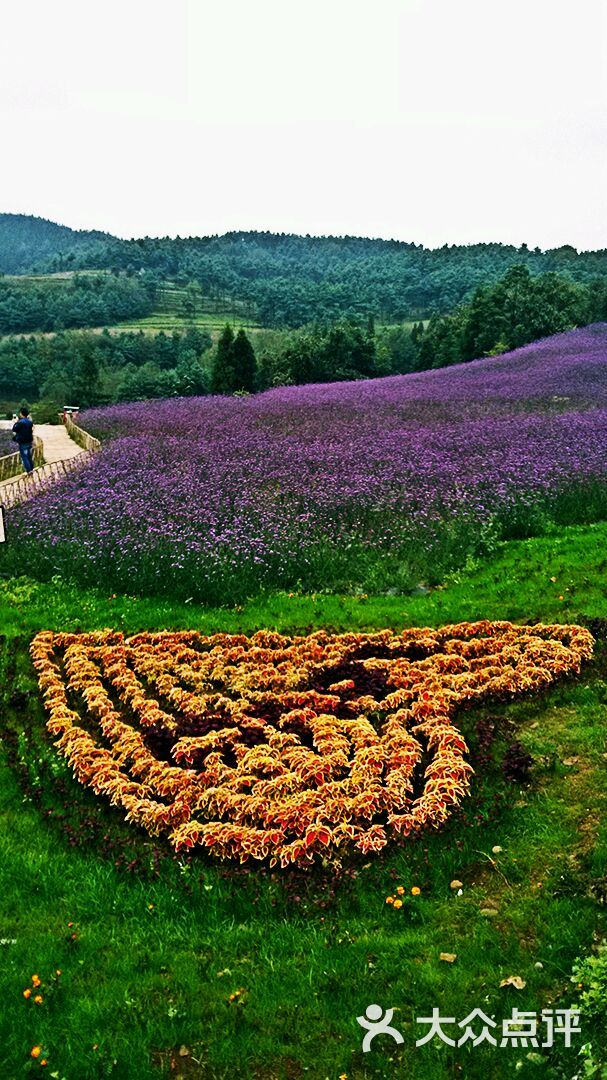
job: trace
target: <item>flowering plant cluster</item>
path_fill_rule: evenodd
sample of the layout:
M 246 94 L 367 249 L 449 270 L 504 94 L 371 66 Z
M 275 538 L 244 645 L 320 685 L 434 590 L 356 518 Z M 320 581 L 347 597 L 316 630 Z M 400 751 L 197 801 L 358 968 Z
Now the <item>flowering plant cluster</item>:
M 292 638 L 264 630 L 252 636 L 187 632 L 144 633 L 130 638 L 113 631 L 80 634 L 42 632 L 32 642 L 32 654 L 49 719 L 48 728 L 79 781 L 126 811 L 127 818 L 154 834 L 165 833 L 177 851 L 198 845 L 220 858 L 269 859 L 271 864 L 310 866 L 316 856 L 342 845 L 365 853 L 382 849 L 390 836 L 406 837 L 426 827 L 441 825 L 469 791 L 471 768 L 464 739 L 452 720 L 457 709 L 490 697 L 504 698 L 545 687 L 559 676 L 578 671 L 592 653 L 592 635 L 581 627 L 563 625 L 518 627 L 506 622 L 483 621 L 442 627 L 334 635 L 322 631 Z
M 353 584 L 364 591 L 407 590 L 426 580 L 437 581 L 505 528 L 533 532 L 560 506 L 559 522 L 603 519 L 607 512 L 607 323 L 552 337 L 505 355 L 410 375 L 363 381 L 278 388 L 246 398 L 210 397 L 132 403 L 86 412 L 83 427 L 104 441 L 102 453 L 11 515 L 11 543 L 0 546 L 0 567 L 22 574 L 22 548 L 27 547 L 29 575 L 46 580 L 57 573 L 91 587 L 103 581 L 109 592 L 203 600 L 213 604 L 236 604 L 264 589 L 339 590 Z

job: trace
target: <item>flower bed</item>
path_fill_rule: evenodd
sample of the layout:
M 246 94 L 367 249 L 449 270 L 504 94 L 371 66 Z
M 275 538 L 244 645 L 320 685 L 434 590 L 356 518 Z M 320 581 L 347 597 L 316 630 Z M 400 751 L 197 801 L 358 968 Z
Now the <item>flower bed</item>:
M 153 834 L 165 833 L 177 851 L 198 845 L 216 857 L 307 865 L 336 847 L 378 852 L 392 838 L 403 838 L 429 827 L 440 826 L 469 791 L 471 770 L 464 739 L 452 720 L 457 709 L 491 698 L 502 699 L 545 687 L 560 676 L 576 672 L 593 651 L 590 632 L 575 626 L 518 627 L 504 622 L 479 622 L 428 629 L 333 635 L 321 632 L 294 638 L 263 630 L 252 636 L 220 634 L 206 637 L 196 632 L 141 634 L 129 639 L 112 630 L 83 635 L 43 632 L 33 640 L 32 655 L 48 715 L 48 728 L 79 781 L 126 811 L 127 818 Z
M 83 585 L 140 595 L 163 595 L 221 605 L 239 603 L 266 590 L 406 592 L 421 582 L 436 583 L 499 539 L 531 535 L 553 520 L 562 524 L 600 520 L 607 516 L 607 324 L 560 335 L 507 355 L 431 372 L 354 383 L 282 388 L 248 398 L 196 398 L 130 404 L 86 412 L 81 423 L 105 444 L 86 469 L 70 476 L 11 517 L 13 543 L 0 550 L 0 569 L 22 574 L 25 548 L 29 575 L 47 580 L 58 573 Z

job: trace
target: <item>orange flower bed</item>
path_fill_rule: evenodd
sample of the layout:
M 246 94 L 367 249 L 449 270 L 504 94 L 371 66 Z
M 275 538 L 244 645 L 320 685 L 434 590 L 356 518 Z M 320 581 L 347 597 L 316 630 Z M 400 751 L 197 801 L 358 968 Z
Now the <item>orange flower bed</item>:
M 82 635 L 41 632 L 30 647 L 56 747 L 69 762 L 78 780 L 126 811 L 126 817 L 153 834 L 165 833 L 177 851 L 198 845 L 220 858 L 269 859 L 271 863 L 309 865 L 317 854 L 341 845 L 365 852 L 381 850 L 391 836 L 405 837 L 428 826 L 440 826 L 469 791 L 471 769 L 464 739 L 452 721 L 457 709 L 492 698 L 503 699 L 546 687 L 558 677 L 579 671 L 583 660 L 591 658 L 593 639 L 587 630 L 571 625 L 519 627 L 503 622 L 478 622 L 428 629 L 333 635 L 323 631 L 297 638 L 262 630 L 252 636 L 187 632 L 146 633 L 127 638 L 112 630 Z

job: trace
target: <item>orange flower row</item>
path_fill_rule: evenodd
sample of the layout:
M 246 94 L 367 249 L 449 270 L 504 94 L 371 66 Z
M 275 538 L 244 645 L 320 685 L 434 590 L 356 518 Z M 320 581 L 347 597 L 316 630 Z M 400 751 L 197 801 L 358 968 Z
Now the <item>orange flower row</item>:
M 177 851 L 199 845 L 221 858 L 270 859 L 271 863 L 309 865 L 317 854 L 344 844 L 365 852 L 381 850 L 391 833 L 406 836 L 428 826 L 440 826 L 469 790 L 471 770 L 465 742 L 452 720 L 456 710 L 473 702 L 539 690 L 560 676 L 575 672 L 592 654 L 593 639 L 586 629 L 573 626 L 516 627 L 509 623 L 484 621 L 429 629 L 334 635 L 323 632 L 292 638 L 264 630 L 252 636 L 220 634 L 206 637 L 196 632 L 144 634 L 129 638 L 110 630 L 86 635 L 39 633 L 31 647 L 49 720 L 48 727 L 78 780 L 126 811 L 126 817 L 152 833 L 166 833 Z

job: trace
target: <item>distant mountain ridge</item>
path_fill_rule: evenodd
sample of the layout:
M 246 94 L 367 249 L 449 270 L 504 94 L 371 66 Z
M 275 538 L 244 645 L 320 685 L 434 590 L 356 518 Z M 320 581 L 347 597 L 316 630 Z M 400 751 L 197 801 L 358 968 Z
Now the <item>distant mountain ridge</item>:
M 219 236 L 123 239 L 97 230 L 78 231 L 35 216 L 0 213 L 0 274 L 48 273 L 84 268 L 137 274 L 144 271 L 158 281 L 174 280 L 185 286 L 190 282 L 207 297 L 235 298 L 245 303 L 261 325 L 272 327 L 297 327 L 312 322 L 330 323 L 340 318 L 374 318 L 387 322 L 429 317 L 433 312 L 444 313 L 469 300 L 478 287 L 493 283 L 513 265 L 525 265 L 533 276 L 546 273 L 563 274 L 578 284 L 607 278 L 607 250 L 580 252 L 568 244 L 549 251 L 496 243 L 447 246 L 435 250 L 403 241 L 359 237 L 307 236 L 283 233 L 235 231 Z

